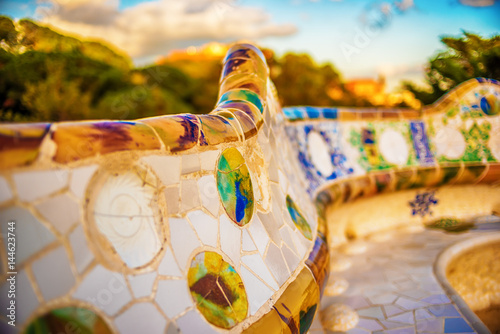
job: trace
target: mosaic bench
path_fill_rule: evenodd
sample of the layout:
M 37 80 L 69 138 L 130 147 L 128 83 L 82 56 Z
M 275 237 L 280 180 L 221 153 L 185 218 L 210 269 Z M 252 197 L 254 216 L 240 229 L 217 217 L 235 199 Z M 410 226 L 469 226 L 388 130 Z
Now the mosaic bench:
M 336 222 L 326 223 L 326 208 L 383 192 L 455 184 L 498 183 L 500 172 L 500 104 L 498 82 L 479 78 L 462 84 L 433 106 L 419 111 L 298 107 L 281 109 L 262 52 L 252 45 L 234 45 L 225 56 L 218 103 L 210 115 L 175 115 L 128 121 L 99 121 L 0 125 L 0 226 L 2 231 L 0 305 L 4 311 L 0 316 L 0 332 L 69 332 L 84 328 L 87 332 L 206 333 L 237 332 L 254 333 L 306 333 L 314 319 L 329 274 L 329 230 Z M 15 282 L 15 298 L 7 297 Z M 15 234 L 15 262 L 11 253 Z M 426 206 L 414 205 L 417 214 Z

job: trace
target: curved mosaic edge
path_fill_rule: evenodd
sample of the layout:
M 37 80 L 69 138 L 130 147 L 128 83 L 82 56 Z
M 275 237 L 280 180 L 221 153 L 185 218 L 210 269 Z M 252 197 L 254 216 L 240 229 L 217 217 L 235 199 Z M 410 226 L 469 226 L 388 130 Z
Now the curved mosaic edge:
M 491 243 L 500 241 L 500 235 L 496 234 L 478 237 L 477 237 L 458 242 L 447 248 L 440 253 L 435 261 L 433 269 L 437 279 L 446 292 L 449 297 L 456 305 L 477 333 L 489 333 L 490 331 L 473 311 L 469 307 L 467 304 L 454 288 L 450 284 L 446 276 L 446 269 L 451 260 L 457 256 L 473 248 Z
M 128 121 L 83 121 L 52 123 L 14 124 L 0 123 L 0 170 L 28 167 L 35 163 L 39 166 L 53 167 L 98 157 L 112 153 L 127 151 L 154 151 L 175 154 L 188 152 L 196 147 L 201 150 L 208 146 L 215 146 L 225 143 L 240 142 L 255 136 L 262 125 L 267 91 L 269 72 L 262 52 L 253 45 L 241 44 L 232 47 L 225 58 L 220 83 L 219 99 L 213 111 L 207 115 L 198 115 L 186 114 L 162 116 Z
M 431 105 L 425 106 L 421 109 L 415 110 L 408 108 L 384 108 L 380 107 L 366 108 L 332 107 L 298 106 L 292 106 L 283 108 L 283 112 L 288 121 L 292 122 L 314 120 L 335 120 L 342 121 L 381 120 L 385 121 L 390 120 L 405 120 L 418 119 L 430 115 L 442 112 L 451 105 L 453 105 L 466 93 L 479 85 L 500 85 L 500 81 L 492 79 L 479 77 L 479 78 L 470 79 L 460 84 L 452 89 Z
M 395 191 L 423 188 L 436 188 L 446 185 L 481 184 L 496 184 L 500 179 L 500 163 L 472 164 L 461 163 L 456 165 L 447 165 L 443 166 L 437 165 L 430 167 L 420 166 L 387 171 L 372 171 L 365 175 L 351 177 L 324 184 L 316 190 L 314 197 L 322 213 L 329 206 L 336 206 L 359 199 L 374 196 L 380 193 L 397 192 Z
M 491 79 L 478 78 L 469 80 L 454 88 L 434 104 L 420 110 L 301 107 L 283 108 L 284 113 L 289 122 L 286 126 L 287 134 L 297 153 L 297 159 L 303 170 L 303 181 L 311 198 L 315 200 L 321 218 L 327 205 L 337 205 L 380 193 L 419 188 L 431 188 L 455 184 L 496 184 L 500 178 L 500 152 L 498 142 L 500 103 L 500 82 Z M 450 139 L 456 133 L 461 137 L 456 140 Z M 453 123 L 451 128 L 446 122 Z

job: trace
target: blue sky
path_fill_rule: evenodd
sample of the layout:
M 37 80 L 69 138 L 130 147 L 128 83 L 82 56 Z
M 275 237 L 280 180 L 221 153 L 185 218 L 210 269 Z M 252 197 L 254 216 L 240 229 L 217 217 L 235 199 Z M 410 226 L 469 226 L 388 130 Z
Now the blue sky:
M 42 11 L 38 1 L 2 0 L 0 4 L 0 13 L 16 18 L 33 17 L 57 28 L 84 36 L 97 37 L 107 40 L 129 53 L 137 64 L 148 63 L 172 49 L 200 45 L 211 40 L 227 42 L 241 39 L 252 40 L 281 54 L 287 51 L 307 52 L 320 62 L 331 62 L 347 79 L 358 77 L 376 77 L 381 74 L 387 76 L 389 88 L 394 88 L 401 79 L 422 80 L 422 67 L 430 57 L 443 47 L 438 38 L 444 35 L 458 35 L 464 30 L 490 36 L 500 33 L 500 1 L 490 0 L 344 0 L 340 1 L 322 0 L 155 0 L 148 1 L 130 0 L 49 0 Z

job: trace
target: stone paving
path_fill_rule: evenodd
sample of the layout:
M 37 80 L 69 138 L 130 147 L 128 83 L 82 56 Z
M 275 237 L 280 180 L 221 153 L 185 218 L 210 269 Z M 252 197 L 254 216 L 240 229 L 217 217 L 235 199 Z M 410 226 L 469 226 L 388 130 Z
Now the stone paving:
M 355 241 L 346 247 L 333 252 L 337 256 L 333 261 L 337 263 L 351 263 L 350 267 L 342 271 L 332 271 L 330 281 L 344 279 L 350 284 L 343 294 L 334 297 L 324 296 L 321 303 L 322 309 L 330 305 L 340 303 L 352 307 L 359 314 L 359 321 L 356 327 L 348 331 L 349 334 L 386 333 L 475 333 L 474 329 L 455 304 L 451 301 L 434 275 L 433 266 L 438 255 L 446 248 L 460 241 L 500 231 L 500 219 L 492 216 L 483 223 L 477 225 L 474 229 L 461 233 L 449 233 L 438 230 L 400 231 L 376 236 L 363 241 Z M 321 333 L 317 320 L 311 328 L 311 333 Z

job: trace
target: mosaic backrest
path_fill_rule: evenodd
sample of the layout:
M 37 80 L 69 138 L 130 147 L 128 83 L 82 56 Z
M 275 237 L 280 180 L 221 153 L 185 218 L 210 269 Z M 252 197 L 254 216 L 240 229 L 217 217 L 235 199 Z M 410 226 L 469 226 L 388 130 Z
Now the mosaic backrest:
M 412 189 L 431 189 L 422 195 L 422 201 L 428 200 L 433 190 L 445 185 L 498 185 L 500 176 L 500 82 L 490 79 L 478 78 L 467 81 L 449 92 L 434 104 L 418 111 L 405 109 L 369 109 L 301 107 L 283 108 L 288 119 L 285 128 L 302 170 L 301 182 L 306 185 L 308 194 L 316 200 L 320 220 L 324 214 L 324 209 L 377 194 Z M 418 195 L 408 212 L 415 216 L 425 216 L 427 207 L 418 205 Z M 500 199 L 495 202 L 500 206 Z
M 305 333 L 313 320 L 327 276 L 329 262 L 323 208 L 384 191 L 455 183 L 498 182 L 500 153 L 499 84 L 493 80 L 475 79 L 464 84 L 435 105 L 421 111 L 349 109 L 301 107 L 281 110 L 262 52 L 252 45 L 237 45 L 230 49 L 224 61 L 218 104 L 210 115 L 175 115 L 128 121 L 75 122 L 48 124 L 0 124 L 0 221 L 3 237 L 1 250 L 1 308 L 9 308 L 9 277 L 15 277 L 15 328 L 9 325 L 12 319 L 1 314 L 0 332 L 81 326 L 97 332 L 161 333 L 274 332 Z M 15 236 L 16 262 L 9 261 L 9 228 Z

